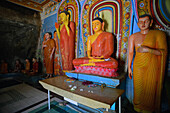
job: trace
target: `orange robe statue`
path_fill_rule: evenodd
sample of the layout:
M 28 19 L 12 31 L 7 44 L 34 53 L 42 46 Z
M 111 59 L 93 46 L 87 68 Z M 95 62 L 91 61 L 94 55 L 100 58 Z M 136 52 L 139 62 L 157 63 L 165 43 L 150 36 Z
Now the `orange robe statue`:
M 63 26 L 60 32 L 61 33 L 60 36 L 60 47 L 62 58 L 62 64 L 63 70 L 71 70 L 73 69 L 73 65 L 72 62 L 75 57 L 75 37 L 74 33 L 75 35 L 74 31 L 75 33 L 74 26 L 75 26 L 73 22 L 70 22 L 69 26 L 70 28 L 70 33 L 68 37 L 68 34 L 65 32 L 67 32 L 65 26 Z
M 141 30 L 140 32 L 131 35 L 129 39 L 129 62 L 128 66 L 129 70 L 129 76 L 131 79 L 132 73 L 131 66 L 134 50 L 135 47 L 136 54 L 134 59 L 133 68 L 133 72 L 134 92 L 134 109 L 139 112 L 146 113 L 150 113 L 154 112 L 156 113 L 160 113 L 161 94 L 162 88 L 162 84 L 164 77 L 165 66 L 167 51 L 166 36 L 164 32 L 157 30 L 149 30 L 149 28 L 152 24 L 153 20 L 149 19 L 151 15 L 142 15 L 139 19 L 138 25 Z
M 60 26 L 57 22 L 55 25 L 58 37 L 60 41 L 60 48 L 62 60 L 62 67 L 64 71 L 73 70 L 73 66 L 72 62 L 75 57 L 75 26 L 74 22 L 70 22 L 69 19 L 70 16 L 68 12 L 66 11 L 62 11 L 60 14 L 60 18 L 62 22 L 62 23 Z
M 114 49 L 114 42 L 113 35 L 110 33 L 106 32 L 102 32 L 92 44 L 91 42 L 91 54 L 93 58 L 98 57 L 103 56 L 104 59 L 108 59 L 109 57 L 109 61 L 103 61 L 95 62 L 91 61 L 88 57 L 75 59 L 73 60 L 73 64 L 76 66 L 83 64 L 93 63 L 92 62 L 98 67 L 111 68 L 111 69 L 116 68 L 118 67 L 118 63 L 115 59 L 110 57 L 113 53 Z
M 52 73 L 53 75 L 54 65 L 54 57 L 55 45 L 55 41 L 52 39 L 50 39 L 49 34 L 49 33 L 44 34 L 49 36 L 46 36 L 46 38 L 47 40 L 43 42 L 44 57 L 45 65 L 46 69 L 46 73 L 51 75 Z
M 107 68 L 113 69 L 118 67 L 118 61 L 113 58 L 111 58 L 112 53 L 113 55 L 114 49 L 114 38 L 112 34 L 107 32 L 105 32 L 103 31 L 104 25 L 104 23 L 102 19 L 98 17 L 93 20 L 92 25 L 94 32 L 94 34 L 89 37 L 88 36 L 87 45 L 87 53 L 88 57 L 75 59 L 73 61 L 74 66 L 94 66 L 98 67 Z

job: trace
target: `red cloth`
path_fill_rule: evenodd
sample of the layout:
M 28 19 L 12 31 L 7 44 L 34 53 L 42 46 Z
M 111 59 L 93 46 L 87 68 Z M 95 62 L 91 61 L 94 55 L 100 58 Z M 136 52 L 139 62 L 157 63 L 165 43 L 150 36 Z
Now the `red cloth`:
M 103 55 L 105 59 L 106 58 L 109 58 L 112 54 L 114 51 L 114 39 L 112 34 L 107 32 L 102 32 L 92 44 L 91 47 L 92 45 L 92 56 L 97 57 L 98 55 L 98 57 Z
M 109 61 L 95 62 L 95 66 L 99 67 L 110 68 L 111 69 L 118 68 L 118 61 L 116 59 L 112 58 L 110 58 L 110 61 Z M 86 64 L 89 63 L 89 58 L 88 57 L 84 57 L 82 58 L 74 59 L 73 62 L 74 66 L 78 66 L 82 64 Z
M 73 66 L 72 62 L 75 57 L 75 26 L 74 22 L 70 22 L 68 26 L 69 26 L 69 36 L 68 34 L 65 26 L 65 24 L 62 28 L 60 32 L 60 47 L 62 58 L 62 64 L 63 70 L 73 70 Z

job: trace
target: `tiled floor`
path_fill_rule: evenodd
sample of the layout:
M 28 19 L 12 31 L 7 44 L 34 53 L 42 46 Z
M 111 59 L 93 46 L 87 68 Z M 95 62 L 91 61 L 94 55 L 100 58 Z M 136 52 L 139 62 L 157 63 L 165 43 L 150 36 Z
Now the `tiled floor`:
M 29 113 L 27 112 L 32 113 L 41 113 L 39 112 L 44 113 L 50 113 L 48 112 L 53 113 L 67 112 L 72 113 L 78 113 L 78 111 L 76 110 L 70 109 L 69 107 L 65 106 L 61 106 L 60 107 L 59 102 L 63 102 L 63 101 L 55 97 L 51 99 L 51 106 L 50 104 L 51 108 L 49 111 L 48 108 L 47 101 L 44 102 L 32 107 L 32 108 L 26 110 L 21 113 Z
M 22 84 L 15 85 L 7 88 L 0 89 L 0 113 L 11 113 L 16 112 L 27 107 L 31 105 L 39 102 L 43 100 L 47 99 L 47 94 L 41 91 L 26 84 L 22 83 Z

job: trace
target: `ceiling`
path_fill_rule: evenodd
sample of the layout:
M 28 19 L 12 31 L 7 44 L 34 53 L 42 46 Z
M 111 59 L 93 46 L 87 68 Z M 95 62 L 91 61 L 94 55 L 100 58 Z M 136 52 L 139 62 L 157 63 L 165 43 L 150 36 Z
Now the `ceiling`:
M 34 10 L 39 11 L 43 11 L 43 6 L 49 3 L 50 1 L 58 3 L 62 1 L 63 0 L 7 0 L 7 1 L 20 5 Z

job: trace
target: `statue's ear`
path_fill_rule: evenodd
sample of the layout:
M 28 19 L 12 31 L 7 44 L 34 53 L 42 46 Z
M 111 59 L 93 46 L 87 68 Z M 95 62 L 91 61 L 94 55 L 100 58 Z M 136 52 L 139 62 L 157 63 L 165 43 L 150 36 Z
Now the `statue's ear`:
M 150 27 L 151 27 L 153 23 L 153 18 L 150 23 Z
M 103 21 L 102 25 L 102 29 L 104 32 L 104 27 L 105 23 Z

